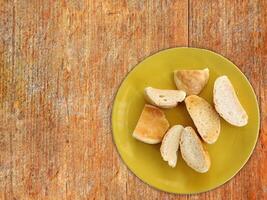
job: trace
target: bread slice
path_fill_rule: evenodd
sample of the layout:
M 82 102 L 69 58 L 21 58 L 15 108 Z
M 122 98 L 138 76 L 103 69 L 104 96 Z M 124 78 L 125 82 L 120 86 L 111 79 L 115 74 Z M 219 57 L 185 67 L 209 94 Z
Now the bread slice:
M 210 69 L 206 68 L 202 70 L 178 70 L 174 72 L 174 80 L 176 85 L 179 90 L 181 90 L 185 91 L 187 95 L 195 95 L 199 94 L 207 83 L 209 78 L 209 70 Z
M 176 125 L 174 126 L 168 130 L 163 139 L 162 142 L 160 149 L 161 155 L 163 159 L 163 160 L 168 162 L 169 166 L 174 167 L 176 166 L 177 160 L 177 152 L 179 147 L 180 139 L 181 134 L 183 130 L 183 126 L 179 125 Z
M 144 107 L 140 117 L 133 133 L 133 137 L 145 143 L 152 144 L 156 144 L 161 142 L 163 137 L 168 129 L 169 127 L 169 123 L 165 116 L 164 112 L 158 108 L 157 107 L 146 104 Z
M 208 153 L 204 148 L 201 141 L 192 127 L 186 127 L 182 132 L 180 142 L 180 146 L 182 158 L 183 158 L 187 165 L 193 169 L 198 172 L 203 173 L 207 172 L 209 169 L 211 164 L 210 157 Z
M 176 107 L 178 103 L 183 101 L 186 95 L 187 94 L 183 91 L 179 90 L 165 90 L 153 88 L 152 87 L 148 87 L 146 88 L 145 88 L 144 92 L 146 100 L 150 103 L 161 108 L 171 108 Z
M 212 106 L 204 99 L 198 96 L 194 95 L 189 95 L 185 100 L 186 107 L 198 131 L 200 135 L 204 141 L 210 144 L 214 143 L 218 139 L 220 132 L 220 119 L 218 114 Z
M 213 98 L 215 106 L 216 111 L 218 112 L 221 117 L 231 124 L 240 127 L 245 126 L 248 122 L 248 116 L 246 112 L 242 106 L 230 81 L 227 76 L 220 76 L 215 80 L 213 94 Z

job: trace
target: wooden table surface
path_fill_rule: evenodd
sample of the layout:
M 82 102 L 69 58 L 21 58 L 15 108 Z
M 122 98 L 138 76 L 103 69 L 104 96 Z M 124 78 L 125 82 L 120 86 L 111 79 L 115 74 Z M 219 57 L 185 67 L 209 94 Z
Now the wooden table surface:
M 0 199 L 22 200 L 27 199 L 149 199 L 261 199 L 267 198 L 267 57 L 267 0 L 227 0 L 221 1 L 201 0 L 117 0 L 87 0 L 22 0 L 16 1 L 0 0 Z M 185 46 L 205 48 L 218 52 L 233 61 L 249 79 L 256 93 L 261 111 L 261 127 L 256 149 L 246 165 L 231 181 L 212 191 L 196 195 L 175 195 L 159 191 L 145 184 L 129 171 L 120 158 L 112 139 L 111 122 L 111 112 L 114 96 L 120 84 L 129 71 L 144 58 L 160 50 L 178 46 Z

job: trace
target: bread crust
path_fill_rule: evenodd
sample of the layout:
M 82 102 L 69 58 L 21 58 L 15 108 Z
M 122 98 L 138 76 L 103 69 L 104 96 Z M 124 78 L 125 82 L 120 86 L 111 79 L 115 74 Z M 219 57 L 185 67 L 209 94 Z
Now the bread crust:
M 169 127 L 169 123 L 163 111 L 160 109 L 154 106 L 146 104 L 144 107 L 133 133 L 133 137 L 145 143 L 152 144 L 156 144 L 161 142 L 165 134 Z
M 150 87 L 146 87 L 144 91 L 145 99 L 150 103 L 161 108 L 171 108 L 176 107 L 178 103 L 183 101 L 185 98 L 186 94 L 184 91 L 180 90 L 166 90 L 158 89 Z
M 176 86 L 179 90 L 181 90 L 185 91 L 187 95 L 196 95 L 200 93 L 207 83 L 209 78 L 209 70 L 210 69 L 206 68 L 202 70 L 178 70 L 174 72 L 174 79 Z
M 198 172 L 203 173 L 207 172 L 210 168 L 211 164 L 209 153 L 205 150 L 201 141 L 192 127 L 187 127 L 183 130 L 180 141 L 180 146 L 182 158 L 183 158 L 187 165 L 193 169 Z M 187 144 L 186 143 L 185 139 L 186 141 L 187 137 L 191 137 L 191 140 L 195 140 L 192 143 L 194 142 L 195 146 L 191 146 Z M 189 150 L 193 150 L 191 149 L 197 149 L 198 151 L 198 155 L 196 156 L 195 154 L 191 157 L 188 153 Z
M 218 114 L 214 108 L 204 99 L 198 96 L 194 95 L 189 95 L 185 100 L 186 107 L 198 131 L 201 137 L 206 143 L 211 144 L 212 144 L 216 142 L 219 136 L 220 132 L 220 118 Z
M 213 92 L 213 99 L 215 107 L 216 110 L 223 119 L 229 123 L 235 126 L 241 127 L 246 125 L 248 122 L 248 116 L 245 110 L 241 104 L 237 96 L 234 88 L 231 82 L 227 76 L 220 76 L 215 80 Z
M 176 166 L 177 160 L 177 152 L 179 148 L 179 146 L 181 134 L 184 128 L 180 125 L 174 125 L 168 130 L 163 139 L 162 142 L 160 149 L 161 155 L 164 161 L 167 161 L 169 166 L 174 167 Z

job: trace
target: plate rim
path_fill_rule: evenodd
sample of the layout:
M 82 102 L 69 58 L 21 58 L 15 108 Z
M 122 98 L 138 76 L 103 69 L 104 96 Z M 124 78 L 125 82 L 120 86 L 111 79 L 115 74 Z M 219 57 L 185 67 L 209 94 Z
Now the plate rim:
M 159 191 L 161 191 L 172 194 L 179 195 L 193 195 L 208 192 L 212 190 L 218 189 L 219 187 L 224 185 L 234 178 L 243 168 L 248 162 L 250 159 L 253 153 L 258 142 L 260 129 L 261 119 L 260 114 L 259 103 L 253 87 L 248 79 L 244 73 L 238 68 L 236 64 L 229 59 L 216 52 L 215 51 L 203 48 L 191 47 L 187 47 L 181 46 L 183 47 L 173 47 L 162 49 L 159 50 L 150 54 L 139 61 L 138 63 L 134 65 L 130 71 L 128 71 L 121 81 L 115 94 L 113 100 L 111 116 L 111 120 L 112 138 L 113 141 L 120 159 L 130 172 L 136 176 L 137 178 L 150 187 Z M 117 100 L 120 89 L 123 84 L 129 77 L 130 73 L 131 73 L 136 69 L 138 68 L 136 67 L 147 59 L 152 57 L 165 51 L 171 50 L 175 50 L 173 49 L 191 49 L 205 51 L 213 54 L 227 60 L 229 62 L 238 70 L 248 83 L 249 86 L 253 93 L 253 97 L 256 103 L 257 107 L 256 111 L 258 120 L 257 127 L 257 132 L 256 139 L 251 150 L 249 154 L 242 164 L 234 174 L 221 183 L 220 183 L 214 187 L 211 187 L 207 189 L 196 191 L 198 192 L 190 192 L 186 193 L 180 192 L 175 192 L 168 190 L 166 190 L 157 186 L 154 184 L 149 183 L 138 175 L 136 173 L 132 168 L 125 160 L 121 154 L 119 149 L 117 145 L 117 141 L 114 136 L 114 132 L 115 115 L 114 117 L 115 108 L 117 104 Z

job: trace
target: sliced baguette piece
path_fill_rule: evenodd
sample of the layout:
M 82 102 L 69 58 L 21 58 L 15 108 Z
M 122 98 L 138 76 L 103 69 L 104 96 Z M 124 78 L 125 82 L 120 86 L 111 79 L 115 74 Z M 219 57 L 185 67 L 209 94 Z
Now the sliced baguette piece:
M 173 125 L 175 126 L 171 127 L 165 135 L 162 141 L 162 143 L 160 149 L 161 155 L 164 161 L 167 161 L 169 166 L 174 167 L 176 166 L 177 160 L 177 152 L 179 147 L 180 139 L 181 134 L 183 130 L 183 126 L 179 125 Z
M 219 136 L 220 132 L 220 118 L 218 114 L 212 106 L 204 99 L 198 96 L 194 95 L 189 95 L 185 100 L 186 107 L 197 129 L 199 133 L 202 138 L 206 143 L 211 144 L 216 142 Z
M 216 111 L 220 114 L 219 115 L 229 123 L 235 126 L 241 127 L 246 125 L 248 122 L 248 116 L 246 112 L 239 101 L 233 86 L 227 76 L 220 76 L 215 80 L 213 94 L 213 98 L 215 106 Z
M 146 100 L 150 103 L 161 108 L 171 108 L 176 107 L 178 103 L 183 101 L 185 98 L 186 94 L 184 91 L 178 90 L 166 90 L 158 89 L 150 87 L 146 87 L 148 88 L 145 88 L 144 92 Z
M 133 133 L 133 137 L 145 143 L 152 144 L 156 144 L 161 142 L 165 134 L 169 127 L 169 123 L 165 116 L 164 112 L 160 109 L 154 106 L 146 104 L 144 107 L 140 117 Z
M 201 141 L 192 127 L 186 127 L 182 132 L 180 142 L 180 148 L 182 157 L 188 166 L 198 172 L 203 173 L 207 172 L 209 169 L 211 164 L 210 157 L 207 151 L 205 150 Z
M 174 80 L 176 85 L 179 90 L 181 90 L 185 91 L 187 95 L 196 95 L 200 93 L 207 83 L 209 78 L 209 70 L 210 69 L 206 68 L 202 70 L 178 70 L 174 72 Z

